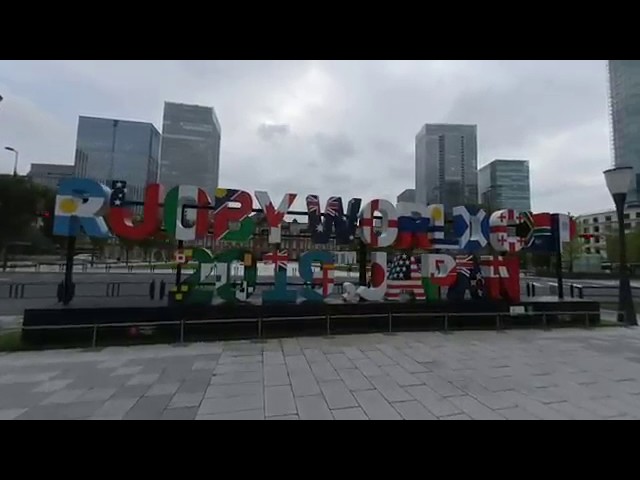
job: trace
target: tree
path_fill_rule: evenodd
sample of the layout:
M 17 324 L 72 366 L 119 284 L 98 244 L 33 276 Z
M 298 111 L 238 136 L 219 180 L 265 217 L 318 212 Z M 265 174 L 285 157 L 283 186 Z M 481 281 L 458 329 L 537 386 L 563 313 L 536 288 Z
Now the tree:
M 55 195 L 53 191 L 45 187 L 35 184 L 25 177 L 1 176 L 0 181 L 0 247 L 1 257 L 6 260 L 7 248 L 11 243 L 25 240 L 36 226 L 40 212 L 53 206 Z

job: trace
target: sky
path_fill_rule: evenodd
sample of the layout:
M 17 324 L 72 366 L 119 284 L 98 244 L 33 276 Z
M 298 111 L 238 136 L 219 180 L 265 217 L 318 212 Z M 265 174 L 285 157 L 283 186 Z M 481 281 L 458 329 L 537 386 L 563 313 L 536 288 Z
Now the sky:
M 330 195 L 342 196 L 345 203 L 354 196 L 366 202 L 377 197 L 394 201 L 405 188 L 414 188 L 414 137 L 425 123 L 478 124 L 478 163 L 480 167 L 497 158 L 530 160 L 533 210 L 578 214 L 613 208 L 602 174 L 612 163 L 609 135 L 606 65 L 604 60 L 554 60 L 320 61 L 231 60 L 219 61 L 4 61 L 0 61 L 0 143 L 20 150 L 20 174 L 28 173 L 30 163 L 73 163 L 78 115 L 150 121 L 161 131 L 163 102 L 168 101 L 214 106 L 222 128 L 220 186 L 250 191 L 267 190 L 276 204 L 288 191 L 300 195 L 294 207 L 302 207 L 306 194 L 318 194 L 323 204 Z M 0 174 L 13 171 L 13 153 L 0 149 Z

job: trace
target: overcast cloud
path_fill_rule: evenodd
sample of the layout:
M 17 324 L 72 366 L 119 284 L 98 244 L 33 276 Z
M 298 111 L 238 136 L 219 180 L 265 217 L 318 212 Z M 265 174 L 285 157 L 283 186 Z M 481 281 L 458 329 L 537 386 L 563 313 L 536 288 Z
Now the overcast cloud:
M 302 207 L 306 194 L 319 194 L 323 203 L 329 195 L 341 195 L 345 202 L 354 195 L 366 201 L 376 197 L 394 200 L 401 191 L 414 186 L 414 136 L 425 122 L 478 124 L 480 166 L 496 158 L 528 159 L 531 163 L 533 209 L 537 211 L 568 211 L 576 214 L 612 207 L 601 172 L 611 164 L 607 110 L 606 61 L 436 61 L 0 61 L 0 143 L 20 149 L 20 173 L 27 173 L 30 163 L 73 163 L 78 115 L 92 115 L 153 122 L 160 131 L 164 100 L 215 106 L 222 128 L 220 183 L 222 187 L 269 191 L 275 203 L 288 191 L 300 194 L 295 206 Z M 11 172 L 13 156 L 4 150 L 0 154 L 0 173 Z

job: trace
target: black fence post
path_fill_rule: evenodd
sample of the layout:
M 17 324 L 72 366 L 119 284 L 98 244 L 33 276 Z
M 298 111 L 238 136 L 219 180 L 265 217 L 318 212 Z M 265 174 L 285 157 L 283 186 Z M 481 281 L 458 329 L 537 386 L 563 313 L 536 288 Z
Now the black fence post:
M 164 280 L 161 280 L 159 290 L 159 300 L 163 300 L 165 295 L 166 289 L 166 284 Z
M 155 294 L 156 284 L 155 279 L 150 282 L 149 291 L 149 296 L 151 300 L 154 300 L 155 298 Z
M 358 255 L 359 277 L 359 282 L 360 286 L 367 286 L 367 248 L 365 243 L 360 238 L 358 241 Z
M 73 267 L 75 251 L 76 239 L 75 235 L 67 238 L 66 266 L 65 271 L 63 291 L 63 305 L 68 305 L 72 301 L 74 293 L 73 282 Z

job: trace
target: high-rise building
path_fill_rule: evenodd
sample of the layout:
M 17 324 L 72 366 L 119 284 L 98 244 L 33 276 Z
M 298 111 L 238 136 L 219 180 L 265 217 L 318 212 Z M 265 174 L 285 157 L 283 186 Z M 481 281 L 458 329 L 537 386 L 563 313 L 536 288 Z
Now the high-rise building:
M 425 124 L 416 136 L 415 152 L 416 172 L 416 202 L 423 204 L 444 204 L 446 210 L 450 212 L 454 206 L 478 203 L 477 140 L 477 125 Z
M 634 206 L 640 206 L 640 60 L 608 60 L 610 123 L 614 162 L 616 166 L 630 166 L 635 168 L 635 175 L 627 199 L 627 205 Z
M 529 162 L 525 160 L 505 160 L 497 159 L 482 167 L 478 173 L 478 184 L 481 204 L 492 210 L 505 209 L 510 208 L 521 212 L 531 211 Z
M 407 203 L 415 203 L 416 199 L 416 194 L 415 189 L 405 189 L 401 194 L 397 196 L 397 201 L 398 203 L 402 202 Z
M 110 187 L 112 180 L 123 180 L 127 182 L 127 200 L 143 201 L 145 185 L 158 181 L 160 133 L 151 123 L 125 120 L 80 116 L 78 125 L 75 160 L 75 176 L 94 179 Z
M 27 174 L 28 178 L 35 183 L 56 190 L 60 181 L 66 178 L 70 178 L 74 176 L 74 165 L 51 164 L 31 163 L 30 170 Z
M 205 188 L 212 196 L 218 186 L 221 129 L 213 107 L 202 106 L 165 102 L 163 120 L 162 145 L 160 167 L 160 182 L 168 189 L 178 185 L 193 185 Z

